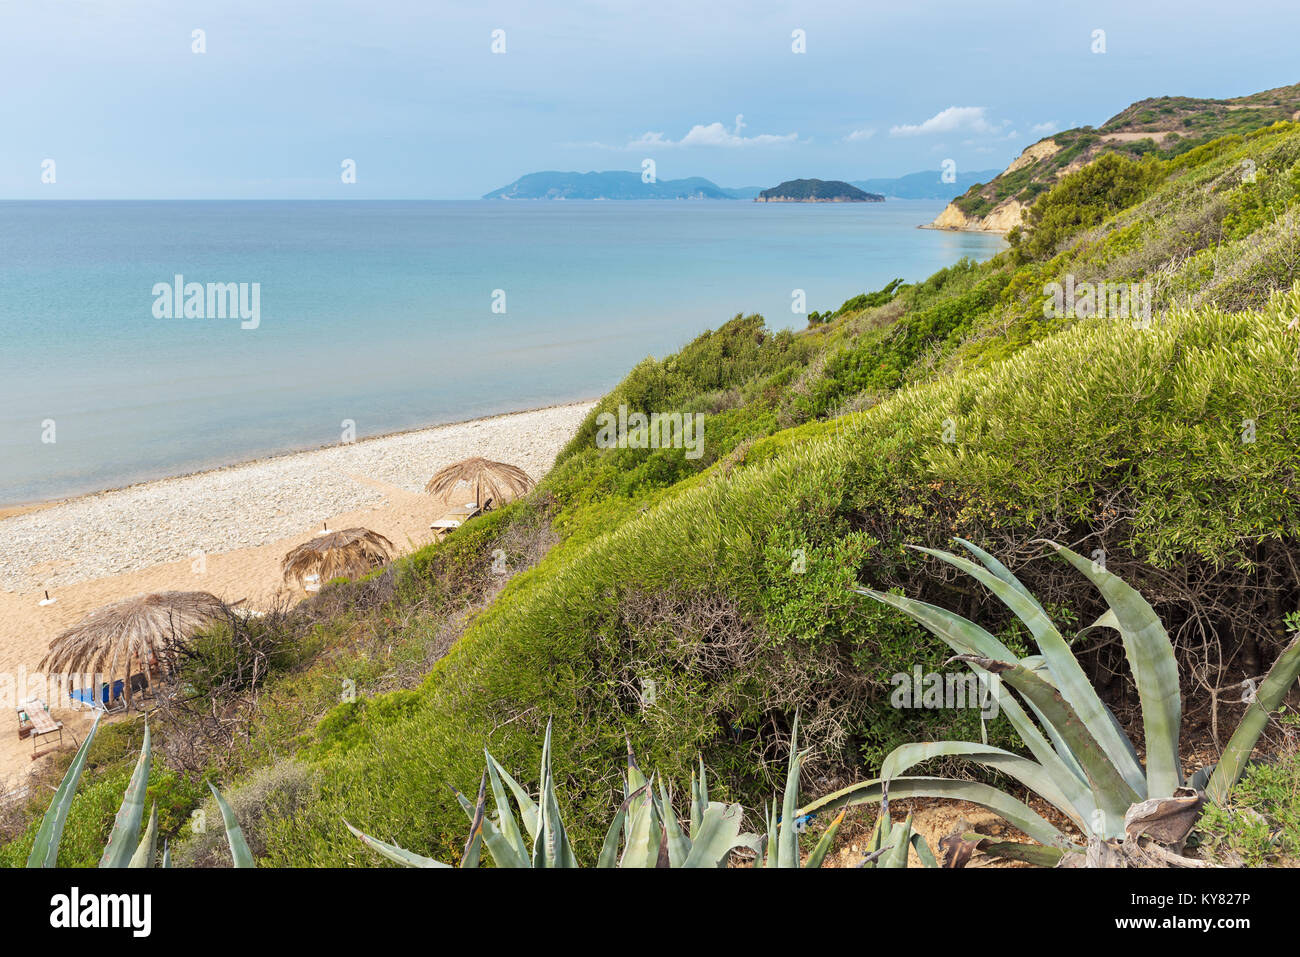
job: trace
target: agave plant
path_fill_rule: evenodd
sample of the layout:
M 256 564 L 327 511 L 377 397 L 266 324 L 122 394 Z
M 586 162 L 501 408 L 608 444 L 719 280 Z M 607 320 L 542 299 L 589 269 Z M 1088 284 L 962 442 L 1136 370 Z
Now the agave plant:
M 1221 802 L 1239 777 L 1268 719 L 1300 672 L 1300 638 L 1292 642 L 1277 659 L 1215 767 L 1183 780 L 1178 750 L 1181 708 L 1178 674 L 1171 641 L 1153 609 L 1139 593 L 1116 576 L 1064 546 L 1048 543 L 1096 586 L 1110 608 L 1090 628 L 1106 627 L 1118 630 L 1139 693 L 1146 749 L 1145 766 L 1117 721 L 1091 685 L 1066 641 L 1028 589 L 999 561 L 970 542 L 956 541 L 981 562 L 929 548 L 918 549 L 966 572 L 988 587 L 1027 627 L 1042 654 L 1019 659 L 995 636 L 967 619 L 930 604 L 869 589 L 858 591 L 904 612 L 956 650 L 957 657 L 979 675 L 997 675 L 1024 699 L 1037 724 L 1011 694 L 999 691 L 999 705 L 1033 757 L 1027 757 L 985 744 L 951 741 L 904 744 L 893 751 L 882 764 L 880 778 L 849 787 L 808 805 L 809 813 L 881 800 L 885 787 L 895 796 L 963 799 L 985 807 L 1050 849 L 1048 860 L 1082 849 L 1025 803 L 1000 790 L 978 782 L 904 775 L 913 766 L 938 756 L 961 758 L 1007 774 L 1063 812 L 1087 839 L 1091 862 L 1105 857 L 1098 848 L 1119 846 L 1127 839 L 1132 847 L 1145 832 L 1179 846 L 1206 796 Z
M 141 836 L 140 831 L 151 763 L 151 736 L 146 720 L 141 751 L 99 863 L 100 868 L 153 868 L 157 860 L 158 819 L 156 802 L 152 805 L 145 833 Z M 63 830 L 102 715 L 98 715 L 64 776 L 39 827 L 27 863 L 27 868 L 56 867 Z M 233 814 L 214 786 L 213 791 L 222 812 L 235 867 L 253 867 L 253 859 Z M 170 851 L 164 848 L 162 867 L 170 867 Z
M 743 813 L 741 805 L 710 801 L 704 768 L 701 762 L 699 776 L 692 775 L 689 831 L 683 831 L 672 810 L 671 793 L 640 770 L 629 746 L 623 801 L 604 838 L 596 867 L 724 867 L 734 848 L 755 846 L 755 836 L 740 834 Z M 485 844 L 496 866 L 511 868 L 579 868 L 560 814 L 551 767 L 551 726 L 548 721 L 542 752 L 539 795 L 537 801 L 485 750 L 486 770 L 479 786 L 477 802 L 472 803 L 457 790 L 456 797 L 470 820 L 470 830 L 460 867 L 479 867 L 481 848 Z M 405 866 L 441 868 L 453 866 L 376 839 L 343 822 L 367 846 L 385 858 Z M 486 815 L 487 791 L 489 782 L 497 811 L 495 819 Z M 511 808 L 506 787 L 514 798 L 518 819 Z M 525 830 L 532 842 L 531 851 L 522 836 Z
M 771 868 L 820 868 L 832 844 L 845 812 L 841 811 L 822 835 L 805 863 L 801 864 L 799 836 L 810 815 L 797 810 L 802 757 L 798 749 L 798 733 L 799 717 L 797 712 L 793 723 L 785 789 L 779 800 L 774 801 L 770 809 L 765 806 L 764 812 L 767 823 L 767 834 L 753 866 Z M 777 811 L 778 803 L 782 809 L 778 818 Z
M 892 822 L 888 805 L 888 783 L 882 789 L 882 797 L 880 811 L 867 848 L 867 853 L 859 866 L 867 868 L 907 868 L 909 859 L 909 849 L 915 849 L 924 868 L 937 868 L 939 864 L 923 835 L 913 829 L 913 817 L 909 814 L 902 824 Z

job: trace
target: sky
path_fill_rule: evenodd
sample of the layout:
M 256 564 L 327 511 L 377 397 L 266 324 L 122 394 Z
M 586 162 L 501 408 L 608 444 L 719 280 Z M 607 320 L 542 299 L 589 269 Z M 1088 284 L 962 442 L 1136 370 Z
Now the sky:
M 652 159 L 659 180 L 702 175 L 723 186 L 770 186 L 790 178 L 864 179 L 938 168 L 948 158 L 962 171 L 1002 168 L 1027 146 L 1058 129 L 1100 124 L 1135 100 L 1164 94 L 1224 98 L 1300 82 L 1300 5 L 1288 2 L 1049 1 L 780 3 L 697 0 L 444 3 L 436 0 L 0 0 L 0 199 L 471 199 L 539 170 L 639 170 Z

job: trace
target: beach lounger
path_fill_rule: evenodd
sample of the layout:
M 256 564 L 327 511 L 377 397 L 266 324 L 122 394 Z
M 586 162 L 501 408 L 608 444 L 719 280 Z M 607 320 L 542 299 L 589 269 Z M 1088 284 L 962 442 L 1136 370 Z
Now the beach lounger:
M 435 534 L 439 540 L 471 518 L 479 514 L 484 510 L 475 503 L 468 503 L 461 506 L 457 506 L 449 509 L 431 523 L 430 528 L 434 530 Z
M 492 507 L 490 498 L 481 506 L 476 502 L 470 502 L 450 508 L 437 518 L 429 526 L 439 541 L 471 519 Z
M 62 745 L 63 724 L 51 716 L 44 702 L 37 699 L 30 699 L 19 706 L 20 718 L 24 715 L 31 725 L 28 733 L 33 743 L 32 760 L 38 758 Z M 48 735 L 58 734 L 57 744 L 50 744 Z
M 126 709 L 123 694 L 125 683 L 121 678 L 113 683 L 111 690 L 107 682 L 102 684 L 97 695 L 94 689 L 89 688 L 75 690 L 69 693 L 69 698 L 77 705 L 87 705 L 93 708 L 109 713 Z

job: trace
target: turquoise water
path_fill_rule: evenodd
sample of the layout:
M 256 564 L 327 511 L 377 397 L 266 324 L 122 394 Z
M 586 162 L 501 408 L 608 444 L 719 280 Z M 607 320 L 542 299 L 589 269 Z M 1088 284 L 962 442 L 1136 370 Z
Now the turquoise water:
M 893 201 L 883 204 L 757 204 L 742 202 L 0 202 L 0 504 L 56 498 L 338 441 L 347 418 L 359 437 L 600 395 L 646 355 L 662 356 L 738 313 L 761 312 L 772 327 L 802 328 L 807 319 L 791 312 L 792 290 L 806 290 L 808 311 L 824 310 L 897 277 L 916 281 L 966 255 L 983 260 L 1003 246 L 997 237 L 915 229 L 941 211 L 941 202 Z M 161 318 L 155 286 L 171 286 L 177 273 L 188 283 L 245 283 L 248 306 L 257 283 L 258 323 L 238 318 Z

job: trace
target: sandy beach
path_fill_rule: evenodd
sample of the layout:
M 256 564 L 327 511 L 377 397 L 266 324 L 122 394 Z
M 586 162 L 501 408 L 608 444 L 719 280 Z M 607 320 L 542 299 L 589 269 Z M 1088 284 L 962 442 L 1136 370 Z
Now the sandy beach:
M 332 529 L 361 525 L 387 536 L 401 554 L 431 541 L 429 523 L 441 505 L 422 491 L 430 475 L 445 465 L 476 454 L 517 465 L 536 480 L 546 473 L 593 404 L 582 402 L 384 436 L 105 492 L 42 506 L 0 511 L 0 678 L 35 674 L 51 640 L 98 606 L 139 593 L 171 589 L 208 591 L 227 601 L 245 600 L 252 608 L 269 606 L 279 594 L 302 595 L 282 590 L 279 566 L 283 554 L 327 525 Z M 0 735 L 0 795 L 22 784 L 31 762 L 32 742 L 17 738 L 11 702 L 6 700 Z M 81 741 L 91 714 L 51 704 L 53 716 Z M 54 603 L 39 604 L 47 589 Z

